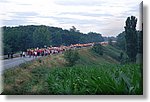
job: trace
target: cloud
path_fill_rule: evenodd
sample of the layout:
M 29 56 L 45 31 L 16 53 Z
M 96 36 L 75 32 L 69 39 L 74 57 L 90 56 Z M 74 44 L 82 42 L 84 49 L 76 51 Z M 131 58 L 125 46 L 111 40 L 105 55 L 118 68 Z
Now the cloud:
M 81 0 L 68 0 L 66 3 L 66 0 L 55 0 L 55 3 L 59 5 L 72 6 L 100 6 L 105 3 L 107 3 L 102 0 L 100 3 L 100 0 L 85 0 L 87 1 Z
M 86 33 L 90 31 L 97 32 L 107 35 L 112 36 L 112 35 L 116 35 L 124 30 L 124 26 L 126 18 L 131 15 L 136 16 L 139 20 L 139 4 L 142 0 L 115 0 L 117 1 L 111 0 L 61 0 L 0 0 L 0 10 L 1 8 L 0 14 L 0 18 L 3 22 L 3 25 L 9 26 L 20 25 L 27 25 L 31 24 L 34 25 L 40 24 L 44 25 L 60 27 L 65 29 L 69 29 L 73 25 L 77 28 L 82 32 Z
M 54 19 L 61 24 L 82 24 L 80 25 L 85 24 L 93 24 L 97 25 L 101 23 L 98 23 L 101 21 L 95 20 L 97 19 L 93 20 L 92 19 L 90 20 L 86 20 L 88 19 L 83 20 L 76 18 L 72 18 L 58 17 L 49 17 Z
M 12 20 L 3 20 L 2 23 L 6 25 L 13 26 L 21 25 L 22 24 L 26 24 L 28 22 L 26 20 L 22 19 L 14 19 Z
M 60 15 L 69 15 L 67 14 L 72 15 L 79 15 L 84 16 L 88 17 L 86 16 L 95 17 L 99 17 L 106 16 L 104 17 L 109 16 L 109 17 L 114 15 L 110 14 L 104 13 L 96 13 L 82 12 L 64 12 L 59 14 Z
M 12 12 L 14 15 L 13 19 L 14 18 L 26 18 L 35 17 L 39 15 L 38 13 L 34 12 Z
M 10 1 L 5 0 L 1 0 L 0 2 L 2 3 L 2 2 L 6 3 Z

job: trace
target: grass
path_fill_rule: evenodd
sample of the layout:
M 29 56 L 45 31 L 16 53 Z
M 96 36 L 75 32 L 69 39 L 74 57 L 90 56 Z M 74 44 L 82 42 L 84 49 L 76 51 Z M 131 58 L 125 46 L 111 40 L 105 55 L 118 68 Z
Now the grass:
M 103 64 L 118 64 L 119 62 L 106 54 L 105 52 L 103 56 L 102 56 L 93 52 L 90 48 L 86 49 L 82 49 L 78 51 L 80 55 L 80 60 L 76 63 L 79 65 L 88 65 Z
M 123 52 L 123 59 L 126 59 L 127 57 L 126 53 L 120 50 L 115 48 L 115 47 L 109 45 L 105 47 L 103 47 L 104 51 L 105 54 L 118 61 L 120 61 L 120 57 L 119 59 L 120 56 L 120 53 Z
M 4 90 L 3 94 L 41 94 L 43 93 L 44 95 L 46 88 L 45 89 L 46 78 L 44 77 L 49 71 L 51 67 L 55 67 L 57 65 L 58 67 L 63 65 L 61 64 L 64 63 L 64 59 L 62 59 L 62 55 L 54 55 L 52 56 L 48 56 L 41 58 L 37 60 L 32 61 L 21 65 L 15 68 L 6 70 L 5 71 L 3 75 L 4 83 Z M 53 63 L 54 62 L 56 63 Z
M 112 47 L 109 46 L 104 49 L 107 49 L 103 56 L 97 55 L 98 54 L 91 52 L 92 51 L 88 48 L 80 49 L 78 51 L 80 55 L 80 60 L 78 61 L 77 62 L 75 66 L 71 67 L 65 67 L 66 62 L 63 57 L 63 54 L 61 54 L 50 56 L 44 57 L 25 64 L 23 64 L 16 68 L 12 69 L 6 70 L 3 75 L 4 83 L 4 90 L 3 94 L 57 94 L 55 95 L 62 94 L 75 94 L 73 95 L 79 94 L 84 95 L 89 94 L 93 95 L 98 94 L 120 94 L 139 95 L 143 94 L 142 76 L 142 72 L 141 65 L 136 64 L 132 64 L 120 65 L 118 61 L 111 56 L 109 54 L 107 50 L 111 50 L 111 54 L 118 55 L 119 55 L 119 50 L 116 49 Z

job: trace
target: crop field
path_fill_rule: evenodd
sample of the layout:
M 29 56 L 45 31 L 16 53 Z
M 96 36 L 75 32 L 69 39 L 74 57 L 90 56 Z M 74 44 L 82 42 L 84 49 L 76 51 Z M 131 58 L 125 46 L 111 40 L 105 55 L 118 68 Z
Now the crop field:
M 78 66 L 70 68 L 56 69 L 52 70 L 48 75 L 48 81 L 47 79 L 48 85 L 48 89 L 50 94 L 94 94 L 92 95 L 99 94 L 142 94 L 142 82 L 141 67 L 138 65 L 132 64 L 134 65 L 122 65 L 124 66 L 116 65 L 108 65 L 84 66 Z

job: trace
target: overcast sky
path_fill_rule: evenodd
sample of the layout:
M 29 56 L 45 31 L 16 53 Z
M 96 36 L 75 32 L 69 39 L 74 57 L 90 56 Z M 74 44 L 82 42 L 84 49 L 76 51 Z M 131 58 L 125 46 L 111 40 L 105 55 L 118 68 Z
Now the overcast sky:
M 100 33 L 104 36 L 115 36 L 122 32 L 124 29 L 125 21 L 127 17 L 132 15 L 137 17 L 139 22 L 139 5 L 141 1 L 142 0 L 0 0 L 0 19 L 2 23 L 1 26 L 8 26 L 29 25 L 45 25 L 59 27 L 60 27 L 64 29 L 68 29 L 72 27 L 70 26 L 75 26 L 80 32 L 87 33 L 91 31 L 94 32 Z M 139 29 L 138 26 L 137 29 Z

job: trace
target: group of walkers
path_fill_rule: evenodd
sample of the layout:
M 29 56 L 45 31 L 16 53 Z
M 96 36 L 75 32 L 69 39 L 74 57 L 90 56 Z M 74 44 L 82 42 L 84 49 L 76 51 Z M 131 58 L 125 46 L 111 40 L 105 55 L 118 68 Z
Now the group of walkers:
M 27 56 L 32 57 L 30 56 L 34 57 L 41 56 L 45 56 L 53 54 L 63 53 L 66 49 L 65 47 L 48 47 L 46 48 L 42 48 L 38 49 L 40 48 L 32 49 L 27 49 L 27 51 L 25 52 L 21 52 L 20 56 L 23 57 Z
M 69 49 L 73 49 L 85 47 L 93 46 L 93 43 L 89 43 L 85 44 L 76 44 L 68 46 L 53 47 L 38 48 L 27 49 L 26 51 L 22 51 L 20 54 L 20 57 L 24 57 L 29 56 L 30 57 L 45 56 L 55 54 L 62 53 L 67 50 Z M 8 54 L 8 58 L 13 58 L 13 52 L 9 53 Z
M 8 52 L 8 59 L 11 58 L 13 58 L 13 52 Z

